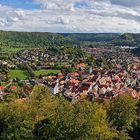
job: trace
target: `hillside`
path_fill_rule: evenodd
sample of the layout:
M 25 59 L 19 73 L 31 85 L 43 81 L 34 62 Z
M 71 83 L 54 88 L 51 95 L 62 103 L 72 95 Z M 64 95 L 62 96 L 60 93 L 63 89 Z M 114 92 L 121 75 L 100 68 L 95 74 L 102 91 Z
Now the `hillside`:
M 63 33 L 65 34 L 60 34 L 63 35 L 65 37 L 66 37 L 72 40 L 77 40 L 83 42 L 106 42 L 111 43 L 115 45 L 125 45 L 134 46 L 139 45 L 140 41 L 140 34 L 124 33 L 126 34 L 110 33 L 88 33 L 90 34 L 86 33 L 75 33 L 71 34 L 67 33 Z
M 36 32 L 20 32 L 4 31 L 0 31 L 0 47 L 10 46 L 11 47 L 42 47 L 49 46 L 68 45 L 79 44 L 85 42 L 96 42 L 100 43 L 100 42 L 104 43 L 104 42 L 115 45 L 122 45 L 135 46 L 139 46 L 140 42 L 140 34 L 122 34 L 104 33 L 64 33 L 58 34 L 60 33 L 52 33 L 44 32 L 46 33 Z
M 65 33 L 60 35 L 63 35 L 64 37 L 71 38 L 73 40 L 83 41 L 96 42 L 109 42 L 116 39 L 120 36 L 120 34 L 106 33 L 71 33 L 73 34 L 67 33 Z
M 40 47 L 56 45 L 66 44 L 70 44 L 73 42 L 67 38 L 63 37 L 62 35 L 51 33 L 47 33 L 31 32 L 18 32 L 4 31 L 0 31 L 0 46 L 23 47 Z

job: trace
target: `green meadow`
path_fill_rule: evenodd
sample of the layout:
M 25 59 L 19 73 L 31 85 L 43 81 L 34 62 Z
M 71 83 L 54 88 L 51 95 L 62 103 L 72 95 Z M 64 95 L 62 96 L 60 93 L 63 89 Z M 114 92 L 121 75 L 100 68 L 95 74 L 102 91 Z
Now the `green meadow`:
M 35 75 L 36 77 L 37 75 L 37 77 L 41 75 L 44 76 L 50 74 L 56 74 L 60 72 L 60 70 L 55 70 L 49 69 L 51 70 L 40 70 L 34 71 Z
M 28 73 L 26 71 L 20 70 L 10 70 L 10 77 L 12 78 L 16 78 L 17 77 L 22 80 L 28 79 L 29 77 Z

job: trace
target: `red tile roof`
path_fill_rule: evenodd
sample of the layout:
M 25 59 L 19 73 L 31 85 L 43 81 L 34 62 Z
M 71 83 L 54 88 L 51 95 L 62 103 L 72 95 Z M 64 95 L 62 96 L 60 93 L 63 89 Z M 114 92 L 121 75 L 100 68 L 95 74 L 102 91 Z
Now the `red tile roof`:
M 4 90 L 4 86 L 0 86 L 0 91 L 3 91 Z
M 11 85 L 10 90 L 14 91 L 18 89 L 17 88 L 16 86 L 12 86 Z

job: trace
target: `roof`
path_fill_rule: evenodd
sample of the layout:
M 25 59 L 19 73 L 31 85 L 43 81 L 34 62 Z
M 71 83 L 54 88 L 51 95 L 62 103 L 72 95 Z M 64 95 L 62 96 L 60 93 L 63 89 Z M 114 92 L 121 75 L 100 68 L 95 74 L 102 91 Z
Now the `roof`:
M 72 84 L 78 84 L 79 82 L 79 80 L 71 79 L 69 82 Z
M 74 67 L 77 68 L 86 67 L 88 65 L 84 63 L 78 63 L 80 64 L 75 64 Z
M 4 90 L 4 86 L 0 86 L 0 91 L 3 91 Z
M 15 86 L 11 86 L 10 89 L 11 90 L 15 91 L 16 89 L 17 91 L 17 87 Z

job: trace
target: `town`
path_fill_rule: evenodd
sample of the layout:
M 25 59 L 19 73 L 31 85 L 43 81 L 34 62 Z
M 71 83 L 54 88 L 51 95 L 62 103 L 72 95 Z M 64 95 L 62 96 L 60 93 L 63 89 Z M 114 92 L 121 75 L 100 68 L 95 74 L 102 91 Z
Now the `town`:
M 14 94 L 19 87 L 21 92 L 21 98 L 28 98 L 28 96 L 32 91 L 33 87 L 36 85 L 41 85 L 46 87 L 50 90 L 53 95 L 59 95 L 64 96 L 67 100 L 68 98 L 71 102 L 75 102 L 83 98 L 86 98 L 90 101 L 96 101 L 103 100 L 112 99 L 116 97 L 120 94 L 128 94 L 134 99 L 140 99 L 140 61 L 138 57 L 131 53 L 131 50 L 127 48 L 113 47 L 100 47 L 102 48 L 86 46 L 80 50 L 77 45 L 77 47 L 69 49 L 63 46 L 55 48 L 56 47 L 29 49 L 25 49 L 17 51 L 13 53 L 5 60 L 0 60 L 0 65 L 1 71 L 0 76 L 1 80 L 0 93 L 2 99 L 3 95 L 8 94 Z M 12 77 L 9 75 L 13 72 Z M 21 72 L 19 76 L 17 72 Z M 6 53 L 2 52 L 3 56 Z M 80 53 L 76 54 L 78 50 Z
M 0 0 L 0 140 L 140 140 L 140 0 Z

